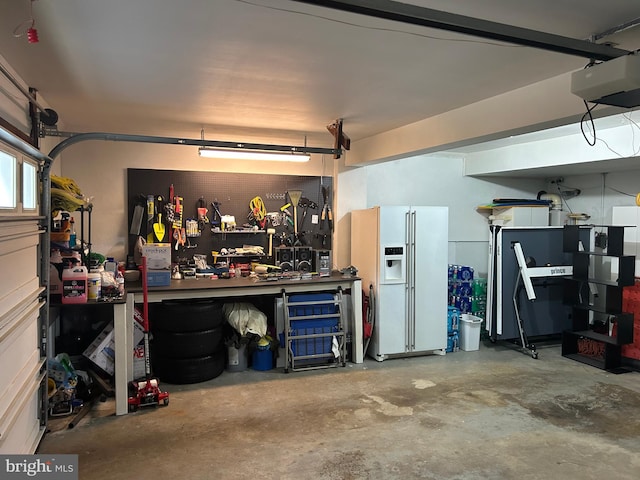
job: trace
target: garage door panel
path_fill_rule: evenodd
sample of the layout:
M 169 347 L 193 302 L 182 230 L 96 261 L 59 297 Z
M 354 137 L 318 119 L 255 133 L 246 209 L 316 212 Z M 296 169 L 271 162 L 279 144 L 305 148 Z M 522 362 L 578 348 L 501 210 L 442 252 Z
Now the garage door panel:
M 38 278 L 33 278 L 17 286 L 9 291 L 2 291 L 4 295 L 0 296 L 0 329 L 5 322 L 5 319 L 8 317 L 22 304 L 29 301 L 44 291 L 44 289 L 40 287 Z
M 15 202 L 0 212 L 0 263 L 3 267 L 0 279 L 0 453 L 15 454 L 27 454 L 34 453 L 46 427 L 46 360 L 43 348 L 44 327 L 46 327 L 48 302 L 45 292 L 48 279 L 48 238 L 45 231 L 49 220 L 40 208 L 48 208 L 49 202 L 40 198 L 34 210 L 26 209 L 28 192 L 44 192 L 41 178 L 44 168 L 52 160 L 31 146 L 0 127 L 0 155 L 14 159 L 13 171 L 24 172 L 27 164 L 38 169 L 33 176 L 15 175 L 14 184 L 7 185 L 14 196 Z M 22 188 L 26 177 L 30 188 Z
M 31 392 L 33 385 L 29 382 L 40 377 L 41 371 L 44 361 L 37 350 L 33 350 L 30 354 L 20 370 L 12 370 L 8 376 L 10 380 L 5 384 L 7 388 L 0 394 L 0 439 L 2 439 L 6 432 L 18 416 L 17 413 L 24 400 L 24 395 Z
M 8 385 L 15 372 L 19 370 L 21 366 L 25 365 L 31 357 L 33 351 L 39 351 L 39 344 L 38 315 L 39 311 L 38 304 L 34 303 L 32 308 L 19 317 L 11 320 L 5 323 L 5 327 L 0 332 L 0 359 L 2 359 L 1 365 L 11 365 L 13 368 L 0 368 L 0 385 Z
M 42 413 L 42 401 L 40 389 L 46 373 L 42 371 L 42 360 L 33 366 L 30 372 L 21 374 L 22 382 L 10 385 L 13 393 L 8 406 L 0 418 L 0 453 L 7 454 L 14 453 L 33 453 L 44 431 L 44 426 L 40 420 Z

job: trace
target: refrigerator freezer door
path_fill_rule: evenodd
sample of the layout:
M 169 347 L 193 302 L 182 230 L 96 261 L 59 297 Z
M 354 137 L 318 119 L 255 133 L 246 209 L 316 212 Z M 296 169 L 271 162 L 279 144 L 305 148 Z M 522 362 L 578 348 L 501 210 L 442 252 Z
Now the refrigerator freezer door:
M 406 264 L 408 233 L 406 220 L 408 212 L 408 207 L 398 206 L 383 206 L 379 208 L 379 248 L 378 252 L 379 258 L 378 262 L 381 267 L 379 280 L 381 284 L 405 284 L 407 280 L 406 276 L 407 266 Z M 388 261 L 393 262 L 391 266 L 388 265 Z
M 408 226 L 406 222 L 407 215 L 409 210 L 407 206 L 380 206 L 379 211 L 379 231 L 378 258 L 377 262 L 380 266 L 376 299 L 377 313 L 372 342 L 369 348 L 370 354 L 378 360 L 383 360 L 388 356 L 406 353 L 409 343 L 409 328 L 407 314 L 407 270 Z M 402 249 L 401 258 L 394 267 L 400 266 L 401 270 L 398 275 L 388 276 L 383 275 L 388 253 L 392 253 L 396 249 Z
M 447 324 L 448 266 L 448 207 L 415 207 L 410 210 L 416 214 L 413 219 L 415 242 L 410 248 L 409 262 L 411 262 L 410 271 L 414 272 L 413 282 L 409 282 L 409 288 L 413 288 L 414 310 L 415 318 L 411 330 L 411 351 L 424 351 L 446 349 L 447 341 Z
M 407 322 L 405 321 L 406 313 L 405 295 L 406 285 L 400 284 L 393 284 L 389 285 L 380 285 L 378 289 L 378 295 L 376 300 L 378 319 L 381 319 L 375 325 L 373 332 L 372 340 L 368 350 L 369 354 L 378 360 L 384 360 L 387 356 L 401 354 L 407 352 L 408 337 Z

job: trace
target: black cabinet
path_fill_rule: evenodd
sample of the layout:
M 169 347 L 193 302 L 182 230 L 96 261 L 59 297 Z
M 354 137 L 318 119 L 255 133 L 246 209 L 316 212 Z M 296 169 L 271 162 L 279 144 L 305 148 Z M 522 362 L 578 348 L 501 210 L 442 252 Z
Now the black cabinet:
M 621 371 L 621 346 L 633 342 L 633 332 L 634 314 L 623 311 L 622 303 L 623 287 L 634 285 L 635 265 L 635 257 L 623 254 L 624 234 L 624 226 L 564 226 L 563 245 L 564 251 L 572 254 L 573 275 L 565 280 L 564 295 L 565 303 L 572 305 L 572 328 L 563 332 L 562 339 L 562 356 L 606 370 L 617 372 Z M 580 229 L 597 227 L 601 231 L 596 242 L 597 250 L 590 249 L 579 242 Z

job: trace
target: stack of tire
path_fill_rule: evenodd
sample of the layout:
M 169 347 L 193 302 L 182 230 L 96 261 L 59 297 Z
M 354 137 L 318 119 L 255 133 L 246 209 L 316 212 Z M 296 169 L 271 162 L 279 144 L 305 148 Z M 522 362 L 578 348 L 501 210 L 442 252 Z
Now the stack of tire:
M 186 301 L 174 300 L 155 304 L 150 314 L 151 340 L 150 344 L 152 373 L 162 381 L 173 384 L 189 384 L 203 382 L 217 377 L 224 371 L 226 359 L 226 349 L 223 339 L 225 325 L 222 304 L 209 299 L 191 300 Z

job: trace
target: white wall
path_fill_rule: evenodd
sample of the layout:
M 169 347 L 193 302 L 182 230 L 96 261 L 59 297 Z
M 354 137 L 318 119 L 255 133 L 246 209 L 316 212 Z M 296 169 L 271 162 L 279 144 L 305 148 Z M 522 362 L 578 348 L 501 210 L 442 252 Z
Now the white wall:
M 535 198 L 538 191 L 545 187 L 544 181 L 539 179 L 508 179 L 504 178 L 480 179 L 463 176 L 463 161 L 460 156 L 435 155 L 429 156 L 420 156 L 373 165 L 340 174 L 338 180 L 340 187 L 340 222 L 348 222 L 348 211 L 358 208 L 366 208 L 378 205 L 443 205 L 449 207 L 449 262 L 471 266 L 480 273 L 486 273 L 488 254 L 488 223 L 486 216 L 476 211 L 477 206 L 489 203 L 495 198 Z M 347 258 L 348 236 L 341 234 L 338 239 L 340 246 L 340 258 Z M 349 203 L 344 202 L 344 190 L 349 190 Z
M 605 225 L 610 223 L 612 218 L 612 207 L 619 205 L 636 205 L 636 197 L 640 191 L 640 170 L 629 170 L 629 171 L 582 175 L 565 176 L 561 187 L 573 187 L 581 190 L 580 196 L 563 200 L 563 213 L 585 213 L 591 216 L 587 223 L 599 225 Z M 553 186 L 549 186 L 548 193 L 557 193 Z M 640 158 L 636 158 L 639 163 Z

